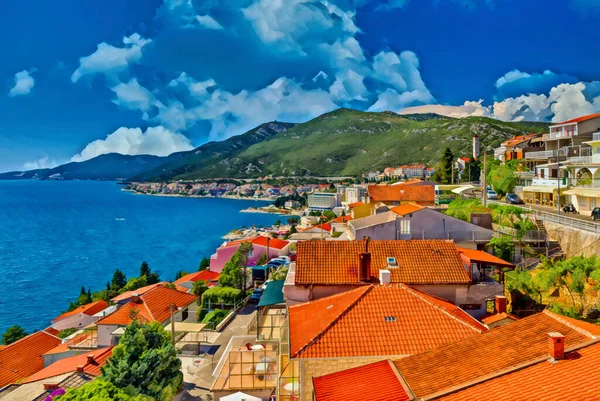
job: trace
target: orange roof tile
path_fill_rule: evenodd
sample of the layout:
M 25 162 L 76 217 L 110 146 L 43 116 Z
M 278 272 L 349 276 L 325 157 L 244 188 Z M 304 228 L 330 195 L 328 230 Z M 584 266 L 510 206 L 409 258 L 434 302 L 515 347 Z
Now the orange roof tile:
M 225 247 L 238 246 L 242 243 L 247 242 L 251 242 L 257 238 L 259 237 L 257 235 L 256 237 L 244 238 L 244 239 L 228 241 L 221 247 Z
M 490 315 L 487 316 L 480 320 L 485 324 L 488 325 L 501 321 L 505 319 L 518 320 L 518 317 L 512 315 L 505 312 L 501 312 L 503 313 L 498 313 Z
M 412 394 L 410 394 L 394 365 L 388 360 L 377 362 L 315 378 L 313 378 L 313 383 L 316 401 L 336 401 L 357 399 L 357 395 L 369 395 L 364 398 L 373 401 L 407 401 L 413 399 Z
M 419 353 L 487 331 L 487 328 L 463 311 L 457 312 L 458 307 L 446 301 L 429 296 L 403 285 L 383 286 L 371 286 L 362 287 L 314 301 L 289 307 L 290 343 L 290 351 L 293 357 L 308 358 L 327 358 L 361 356 L 410 355 Z
M 424 209 L 424 207 L 413 203 L 409 203 L 403 205 L 397 206 L 390 209 L 393 212 L 401 216 L 403 216 Z
M 416 185 L 405 183 L 395 185 L 368 185 L 368 193 L 372 202 L 398 202 L 403 201 L 418 202 L 424 204 L 434 204 L 435 199 L 434 186 L 432 185 Z
M 497 375 L 520 365 L 544 356 L 548 354 L 548 332 L 559 332 L 566 336 L 566 344 L 570 347 L 584 344 L 596 338 L 597 334 L 586 330 L 587 325 L 579 324 L 585 322 L 573 322 L 551 312 L 545 311 L 494 329 L 476 337 L 472 337 L 422 354 L 396 360 L 395 363 L 404 378 L 417 397 L 430 397 L 434 394 L 441 394 L 482 378 Z M 600 327 L 596 325 L 596 332 Z
M 100 367 L 104 365 L 106 361 L 112 354 L 113 347 L 108 347 L 61 359 L 51 364 L 47 367 L 39 371 L 26 379 L 23 383 L 28 383 L 47 379 L 56 376 L 71 372 L 75 372 L 79 366 L 83 366 L 85 373 L 95 376 L 100 375 Z M 88 362 L 88 355 L 93 355 L 93 362 Z
M 566 353 L 564 358 L 555 363 L 545 360 L 528 367 L 523 368 L 469 387 L 465 389 L 437 399 L 448 401 L 469 401 L 473 400 L 488 401 L 537 400 L 543 401 L 564 400 L 600 400 L 600 344 L 594 344 Z
M 60 331 L 51 326 L 50 326 L 42 330 L 54 336 L 59 336 L 57 335 L 61 332 Z
M 317 228 L 327 232 L 331 231 L 331 225 L 327 223 L 323 223 L 319 224 L 302 229 L 301 229 L 297 231 L 304 232 Z
M 220 273 L 215 272 L 208 270 L 204 270 L 199 272 L 194 272 L 183 276 L 174 282 L 174 284 L 181 284 L 187 282 L 196 282 L 201 280 L 207 282 L 211 281 L 218 280 Z M 187 292 L 186 288 L 183 292 Z
M 452 241 L 440 240 L 373 240 L 369 242 L 368 249 L 371 254 L 371 262 L 370 275 L 377 281 L 379 276 L 379 270 L 388 268 L 387 257 L 394 257 L 399 267 L 390 269 L 392 283 L 423 284 L 469 284 L 470 280 L 456 246 Z M 301 285 L 321 284 L 325 285 L 362 284 L 358 278 L 359 254 L 365 251 L 367 246 L 365 239 L 355 241 L 305 241 L 297 243 L 297 253 L 295 283 Z
M 157 321 L 162 323 L 170 317 L 170 307 L 173 303 L 178 307 L 186 307 L 196 300 L 196 296 L 161 286 L 158 286 L 140 296 L 137 302 L 131 301 L 123 306 L 113 313 L 95 323 L 98 325 L 127 325 L 131 323 L 136 313 L 137 317 L 146 321 Z
M 458 251 L 464 259 L 466 263 L 480 263 L 494 265 L 499 266 L 514 267 L 514 265 L 484 251 L 468 249 L 467 248 L 457 247 Z
M 335 222 L 338 223 L 345 223 L 352 220 L 352 216 L 348 215 L 344 216 L 339 216 L 331 220 L 329 223 Z
M 595 118 L 600 117 L 600 113 L 595 113 L 597 114 L 592 114 L 565 121 L 560 123 L 553 124 L 550 128 L 554 127 L 555 126 L 567 124 L 577 123 L 581 122 Z
M 73 310 L 68 312 L 66 312 L 55 318 L 51 321 L 54 323 L 65 318 L 76 315 L 82 313 L 91 316 L 105 309 L 109 306 L 107 302 L 103 300 L 99 300 L 85 305 L 80 306 Z
M 289 241 L 282 240 L 275 238 L 269 238 L 265 236 L 260 236 L 255 239 L 251 242 L 255 245 L 267 247 L 267 240 L 268 242 L 268 246 L 271 248 L 280 250 L 285 248 L 285 247 L 289 245 Z
M 157 287 L 158 286 L 160 286 L 164 283 L 155 283 L 157 284 L 153 284 L 143 287 L 137 289 L 132 291 L 127 291 L 111 299 L 111 301 L 116 302 L 114 303 L 126 300 L 132 297 L 134 294 L 141 295 Z
M 459 160 L 461 160 L 465 162 L 469 162 L 470 160 L 470 158 L 466 157 L 460 157 Z
M 356 202 L 349 204 L 348 205 L 349 208 L 353 208 L 360 205 L 364 205 L 365 203 L 362 201 L 358 201 L 360 202 Z
M 48 351 L 61 343 L 61 339 L 51 335 L 44 331 L 41 331 L 27 336 L 1 349 L 0 350 L 0 388 L 25 378 L 44 368 L 44 360 L 42 355 Z

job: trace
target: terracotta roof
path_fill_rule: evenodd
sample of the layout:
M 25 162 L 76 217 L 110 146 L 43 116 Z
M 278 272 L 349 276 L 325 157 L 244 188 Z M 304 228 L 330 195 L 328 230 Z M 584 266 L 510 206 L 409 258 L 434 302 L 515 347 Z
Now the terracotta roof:
M 216 280 L 220 277 L 220 273 L 215 272 L 208 270 L 203 270 L 203 271 L 191 273 L 183 276 L 173 283 L 177 285 L 187 282 L 196 282 L 201 280 L 207 282 Z M 183 292 L 187 292 L 186 288 Z
M 535 134 L 531 133 L 533 134 L 528 134 L 524 135 L 516 136 L 507 140 L 501 143 L 506 147 L 507 146 L 514 146 L 527 141 L 534 138 L 538 136 L 540 134 Z
M 252 237 L 238 240 L 229 241 L 225 243 L 222 247 L 225 247 L 238 246 L 242 243 L 247 242 L 251 242 L 257 238 L 259 237 L 257 235 L 256 237 Z
M 514 265 L 499 258 L 484 251 L 468 249 L 467 248 L 456 247 L 466 263 L 478 263 L 494 265 L 499 266 L 514 267 Z
M 474 400 L 488 401 L 537 400 L 545 401 L 562 400 L 600 400 L 600 344 L 594 344 L 566 353 L 564 358 L 554 363 L 545 360 L 533 365 L 492 379 L 438 399 L 450 401 Z M 566 341 L 567 346 L 569 340 L 567 336 Z
M 300 232 L 305 232 L 314 229 L 320 229 L 327 232 L 331 231 L 331 227 L 330 224 L 326 223 L 322 223 L 320 224 L 319 224 L 302 229 L 298 230 Z
M 427 295 L 403 285 L 383 286 L 369 285 L 307 303 L 289 306 L 290 344 L 290 352 L 293 357 L 308 358 L 325 358 L 363 356 L 407 355 L 416 354 L 487 331 L 486 327 L 451 303 Z
M 485 324 L 488 325 L 501 321 L 505 319 L 518 320 L 518 317 L 512 315 L 505 312 L 501 312 L 503 313 L 498 313 L 490 315 L 487 316 L 480 320 Z
M 331 220 L 330 223 L 334 222 L 339 223 L 345 223 L 352 220 L 353 219 L 352 216 L 348 215 L 344 216 L 339 216 Z
M 51 321 L 54 323 L 65 318 L 76 315 L 82 313 L 91 316 L 105 309 L 109 306 L 107 302 L 103 300 L 99 300 L 85 305 L 80 306 L 73 310 L 68 312 L 66 312 L 55 318 Z
M 371 257 L 370 275 L 378 281 L 379 270 L 388 268 L 387 257 L 394 257 L 399 267 L 390 269 L 392 283 L 423 284 L 465 284 L 470 283 L 470 279 L 459 254 L 456 246 L 452 241 L 440 240 L 370 240 L 368 247 Z M 366 251 L 366 240 L 356 241 L 305 241 L 297 243 L 297 253 L 295 283 L 302 285 L 321 284 L 325 285 L 346 284 L 361 285 L 358 275 L 359 254 Z
M 27 336 L 1 349 L 0 350 L 0 388 L 25 378 L 44 368 L 44 361 L 42 355 L 62 342 L 60 339 L 47 333 L 44 330 Z
M 372 401 L 406 401 L 414 399 L 407 389 L 395 366 L 388 360 L 382 361 L 346 370 L 315 378 L 313 380 L 316 401 L 336 401 L 357 399 L 357 395 L 369 395 L 363 398 Z
M 424 207 L 413 203 L 408 203 L 403 205 L 394 207 L 390 209 L 393 212 L 401 216 L 403 216 L 424 209 Z
M 544 311 L 504 326 L 500 326 L 481 335 L 473 337 L 418 355 L 396 360 L 395 364 L 417 397 L 428 397 L 445 392 L 478 379 L 497 375 L 523 364 L 548 355 L 548 332 L 559 332 L 566 336 L 566 343 L 568 347 L 584 344 L 600 335 L 600 327 L 560 316 L 548 311 Z
M 255 245 L 267 247 L 267 241 L 268 239 L 268 244 L 270 248 L 279 249 L 283 249 L 290 244 L 289 243 L 288 241 L 287 241 L 274 238 L 269 238 L 265 236 L 260 236 L 255 239 L 251 242 Z
M 121 307 L 115 312 L 96 322 L 97 325 L 127 325 L 132 322 L 132 318 L 136 313 L 138 318 L 147 321 L 157 321 L 162 323 L 170 317 L 170 305 L 174 304 L 178 307 L 186 307 L 198 298 L 194 295 L 160 286 L 158 286 L 140 296 L 138 302 L 131 301 Z
M 79 366 L 83 366 L 84 373 L 96 376 L 100 375 L 100 367 L 104 365 L 106 361 L 112 354 L 113 347 L 100 349 L 61 359 L 51 364 L 47 367 L 27 378 L 23 383 L 28 383 L 41 380 L 71 372 L 75 372 Z M 88 355 L 93 355 L 93 362 L 88 362 Z
M 465 162 L 469 162 L 470 160 L 470 158 L 466 157 L 460 157 L 459 160 L 461 160 Z
M 349 208 L 353 208 L 360 205 L 364 205 L 365 203 L 362 201 L 358 201 L 360 202 L 356 202 L 349 204 L 348 205 Z
M 59 336 L 57 335 L 61 332 L 60 331 L 51 326 L 50 326 L 42 330 L 54 336 Z
M 433 204 L 435 200 L 434 185 L 416 185 L 403 183 L 396 185 L 368 185 L 368 192 L 369 196 L 373 202 L 381 202 L 408 201 L 425 203 L 429 203 Z
M 111 299 L 111 301 L 116 302 L 127 300 L 133 296 L 133 294 L 141 295 L 157 287 L 158 286 L 160 286 L 164 283 L 155 283 L 157 284 L 153 284 L 131 291 L 127 291 Z
M 552 125 L 551 127 L 559 125 L 569 124 L 582 122 L 588 120 L 600 117 L 600 113 L 595 113 L 597 114 L 592 114 L 584 116 L 558 123 Z

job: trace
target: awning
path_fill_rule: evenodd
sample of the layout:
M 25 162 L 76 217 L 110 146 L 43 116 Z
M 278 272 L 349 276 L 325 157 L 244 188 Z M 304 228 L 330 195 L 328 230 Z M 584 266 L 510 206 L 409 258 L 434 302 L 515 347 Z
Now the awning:
M 566 191 L 562 192 L 565 195 L 572 195 L 588 197 L 595 197 L 600 198 L 600 189 L 584 188 L 571 188 Z
M 558 188 L 556 187 L 551 186 L 533 185 L 534 186 L 529 186 L 523 187 L 523 192 L 529 192 L 548 193 L 554 193 L 555 190 L 556 192 Z
M 220 397 L 219 401 L 261 401 L 261 398 L 260 398 L 253 396 L 241 392 L 237 392 L 223 397 Z
M 474 250 L 465 248 L 457 247 L 458 250 L 462 257 L 466 259 L 469 263 L 473 263 L 473 262 L 487 265 L 502 266 L 509 267 L 513 267 L 514 265 L 486 252 L 478 250 Z
M 471 185 L 466 185 L 468 186 L 462 186 L 454 189 L 453 188 L 451 192 L 458 194 L 460 194 L 468 190 L 472 189 L 476 188 L 475 187 Z
M 266 288 L 263 293 L 258 304 L 259 307 L 273 305 L 283 303 L 285 302 L 283 292 L 283 287 L 286 280 L 277 280 L 275 281 L 270 281 L 266 283 Z
M 124 335 L 125 331 L 125 328 L 123 327 L 119 327 L 110 334 L 115 335 Z
M 179 333 L 198 332 L 202 331 L 206 325 L 206 324 L 201 323 L 179 322 L 175 322 L 174 331 Z M 166 331 L 170 332 L 171 330 L 171 323 L 169 323 L 165 328 Z

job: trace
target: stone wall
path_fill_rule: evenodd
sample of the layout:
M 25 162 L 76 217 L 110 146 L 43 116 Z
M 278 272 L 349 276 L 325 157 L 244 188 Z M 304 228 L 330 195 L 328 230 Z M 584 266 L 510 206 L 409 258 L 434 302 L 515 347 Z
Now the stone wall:
M 559 242 L 567 258 L 574 256 L 582 256 L 589 257 L 595 255 L 600 255 L 600 234 L 590 232 L 545 221 L 544 224 L 550 238 Z

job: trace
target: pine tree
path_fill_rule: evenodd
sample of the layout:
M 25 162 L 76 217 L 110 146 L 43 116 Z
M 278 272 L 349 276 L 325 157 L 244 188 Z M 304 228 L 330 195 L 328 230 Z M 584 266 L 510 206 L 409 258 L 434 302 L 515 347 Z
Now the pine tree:
M 117 291 L 124 287 L 126 285 L 127 281 L 126 275 L 121 271 L 117 268 L 114 273 L 113 275 L 112 282 L 112 289 Z

